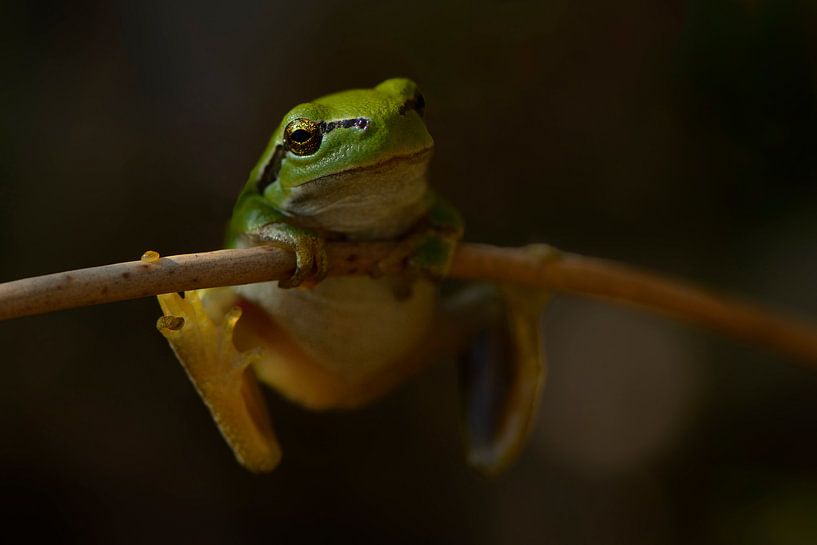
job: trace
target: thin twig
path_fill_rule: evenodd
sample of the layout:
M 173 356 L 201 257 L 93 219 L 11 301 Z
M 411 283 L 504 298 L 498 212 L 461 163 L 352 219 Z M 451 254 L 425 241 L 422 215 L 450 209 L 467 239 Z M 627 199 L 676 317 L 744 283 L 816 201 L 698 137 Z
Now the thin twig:
M 611 261 L 571 254 L 562 254 L 560 259 L 542 261 L 517 249 L 468 244 L 461 247 L 451 271 L 454 277 L 512 282 L 560 292 L 592 297 L 648 310 L 690 323 L 706 327 L 739 340 L 764 346 L 783 353 L 812 366 L 817 366 L 817 325 L 789 316 L 783 316 L 767 309 L 690 285 L 684 282 L 647 272 Z
M 609 261 L 563 253 L 557 255 L 528 248 L 507 248 L 463 243 L 455 254 L 450 274 L 454 278 L 516 283 L 542 289 L 593 297 L 642 308 L 713 329 L 738 339 L 763 345 L 817 366 L 817 327 L 792 318 L 785 318 L 767 310 L 711 293 L 680 282 Z M 166 257 L 154 262 L 136 261 L 59 273 L 0 284 L 0 320 L 78 307 L 201 288 L 242 284 L 287 278 L 294 267 L 294 257 L 285 250 L 269 247 L 256 247 L 248 249 L 226 250 Z M 391 243 L 330 243 L 328 249 L 331 275 L 365 274 L 392 249 Z

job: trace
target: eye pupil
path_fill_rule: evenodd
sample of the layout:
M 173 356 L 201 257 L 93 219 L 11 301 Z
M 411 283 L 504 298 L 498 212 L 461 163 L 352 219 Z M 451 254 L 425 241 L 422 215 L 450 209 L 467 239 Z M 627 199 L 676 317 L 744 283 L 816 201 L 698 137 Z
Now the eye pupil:
M 303 143 L 307 141 L 311 138 L 312 134 L 304 129 L 296 129 L 291 135 L 291 139 L 296 142 Z

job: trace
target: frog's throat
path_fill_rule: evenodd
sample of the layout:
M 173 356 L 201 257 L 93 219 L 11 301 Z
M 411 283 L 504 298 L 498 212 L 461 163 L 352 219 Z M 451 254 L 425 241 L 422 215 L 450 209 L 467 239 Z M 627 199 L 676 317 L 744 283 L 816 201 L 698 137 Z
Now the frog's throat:
M 294 218 L 303 227 L 340 233 L 354 239 L 371 239 L 394 238 L 408 231 L 427 211 L 429 190 L 427 176 L 428 163 L 433 151 L 430 147 L 415 153 L 394 157 L 374 164 L 350 169 L 318 178 L 291 189 L 282 206 L 284 212 Z

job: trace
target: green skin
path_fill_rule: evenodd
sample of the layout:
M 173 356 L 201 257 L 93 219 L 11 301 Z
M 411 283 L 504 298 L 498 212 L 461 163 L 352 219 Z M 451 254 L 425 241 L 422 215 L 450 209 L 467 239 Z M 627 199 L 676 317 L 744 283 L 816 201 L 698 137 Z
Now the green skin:
M 421 217 L 401 232 L 388 231 L 388 236 L 378 236 L 378 225 L 374 224 L 353 233 L 345 232 L 343 225 L 332 224 L 331 218 L 318 224 L 300 212 L 291 204 L 299 189 L 315 182 L 352 171 L 362 173 L 393 164 L 399 172 L 402 163 L 419 160 L 423 169 L 430 158 L 434 143 L 422 118 L 423 101 L 413 81 L 397 78 L 385 81 L 373 89 L 351 90 L 330 95 L 297 106 L 287 113 L 252 172 L 236 203 L 227 236 L 227 247 L 235 247 L 266 242 L 284 247 L 296 253 L 298 266 L 291 279 L 279 283 L 279 287 L 295 287 L 308 278 L 319 281 L 326 275 L 326 261 L 323 243 L 326 239 L 359 239 L 396 238 L 412 233 L 410 248 L 401 248 L 402 253 L 411 253 L 411 265 L 436 277 L 442 277 L 447 270 L 453 249 L 461 236 L 463 228 L 459 213 L 443 201 L 429 188 L 425 188 L 421 203 L 417 203 Z M 339 126 L 322 134 L 319 147 L 313 153 L 298 155 L 289 150 L 284 136 L 287 125 L 301 118 L 320 123 L 356 122 L 350 127 Z M 371 202 L 370 210 L 376 207 L 381 213 L 380 217 L 389 217 L 402 212 L 389 209 L 403 203 L 379 202 L 376 195 L 380 188 L 376 179 L 364 189 Z M 388 173 L 380 179 L 391 181 L 395 175 Z

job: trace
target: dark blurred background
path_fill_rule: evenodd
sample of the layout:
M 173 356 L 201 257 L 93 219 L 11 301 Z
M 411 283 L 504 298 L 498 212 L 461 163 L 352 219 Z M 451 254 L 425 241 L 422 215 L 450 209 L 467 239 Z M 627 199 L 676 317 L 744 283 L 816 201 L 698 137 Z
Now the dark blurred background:
M 370 85 L 401 74 L 418 80 L 428 101 L 427 120 L 437 143 L 432 179 L 468 218 L 468 240 L 507 244 L 543 241 L 577 252 L 619 259 L 797 314 L 817 317 L 817 153 L 817 5 L 809 0 L 432 1 L 200 2 L 57 1 L 4 3 L 0 11 L 0 281 L 137 258 L 148 248 L 165 255 L 217 248 L 237 192 L 282 114 L 295 104 L 340 89 Z M 313 414 L 268 395 L 285 455 L 281 468 L 266 477 L 248 474 L 237 465 L 153 322 L 160 313 L 155 300 L 140 300 L 0 323 L 2 370 L 0 405 L 0 517 L 4 530 L 64 543 L 396 543 L 555 544 L 817 544 L 817 376 L 774 354 L 656 317 L 574 298 L 557 298 L 545 319 L 552 368 L 535 436 L 515 468 L 496 480 L 485 480 L 466 469 L 461 449 L 455 367 L 433 367 L 381 402 L 354 413 Z

